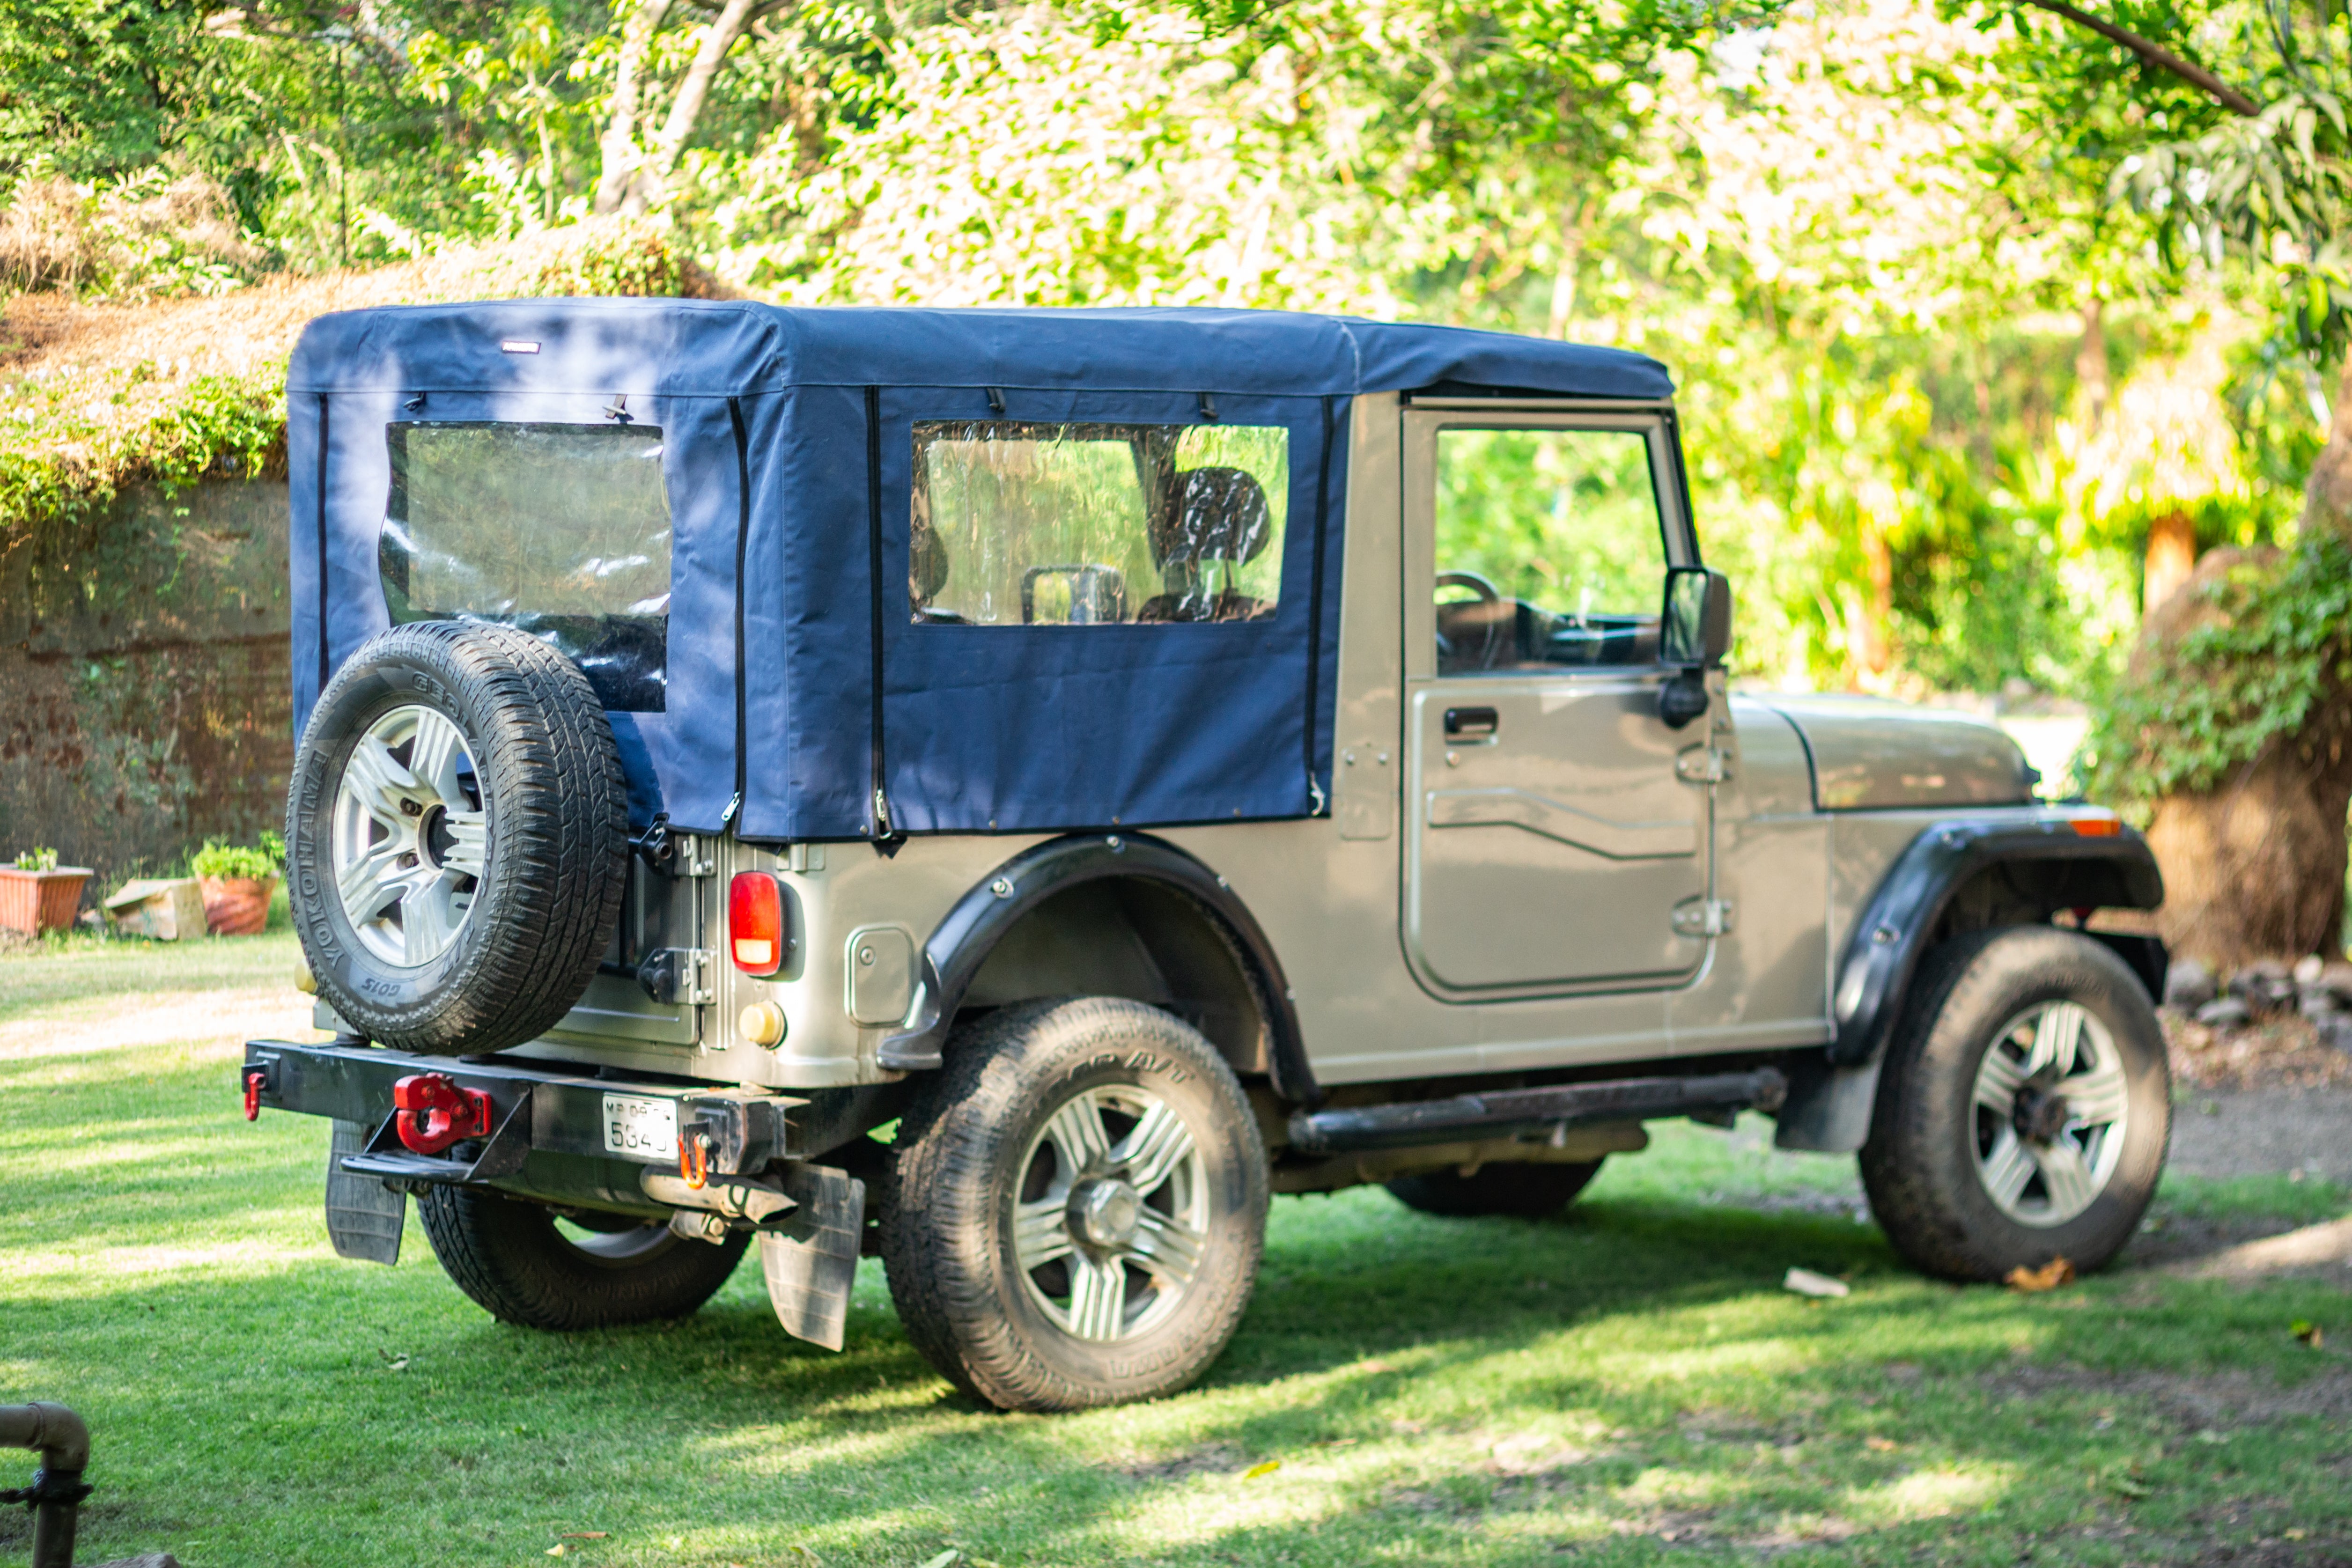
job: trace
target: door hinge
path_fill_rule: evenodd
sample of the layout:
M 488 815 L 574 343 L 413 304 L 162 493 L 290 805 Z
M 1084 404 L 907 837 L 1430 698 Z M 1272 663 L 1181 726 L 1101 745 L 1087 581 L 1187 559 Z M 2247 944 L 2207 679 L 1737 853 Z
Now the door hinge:
M 637 978 L 651 1000 L 667 1005 L 708 1005 L 717 1001 L 712 972 L 716 957 L 714 950 L 698 948 L 661 948 L 648 955 L 638 968 Z
M 1697 938 L 1712 938 L 1731 933 L 1735 924 L 1735 910 L 1732 901 L 1703 898 L 1685 901 L 1672 911 L 1672 927 L 1678 936 Z
M 1678 754 L 1675 760 L 1675 773 L 1678 779 L 1688 783 L 1712 785 L 1727 779 L 1732 774 L 1732 756 L 1727 750 L 1711 746 L 1689 747 Z
M 713 840 L 704 835 L 674 833 L 669 836 L 675 856 L 673 876 L 694 878 L 713 876 L 717 873 Z

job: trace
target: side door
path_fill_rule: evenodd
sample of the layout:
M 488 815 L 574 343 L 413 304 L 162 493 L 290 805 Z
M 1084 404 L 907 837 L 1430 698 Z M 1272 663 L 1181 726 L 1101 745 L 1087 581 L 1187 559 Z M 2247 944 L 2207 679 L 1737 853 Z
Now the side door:
M 1711 831 L 1704 722 L 1675 731 L 1659 717 L 1659 691 L 1673 673 L 1660 663 L 1658 622 L 1667 566 L 1696 560 L 1670 427 L 1658 413 L 1515 412 L 1423 406 L 1404 412 L 1407 802 L 1402 935 L 1408 959 L 1423 986 L 1446 999 L 1478 1000 L 1669 987 L 1693 975 L 1705 956 Z

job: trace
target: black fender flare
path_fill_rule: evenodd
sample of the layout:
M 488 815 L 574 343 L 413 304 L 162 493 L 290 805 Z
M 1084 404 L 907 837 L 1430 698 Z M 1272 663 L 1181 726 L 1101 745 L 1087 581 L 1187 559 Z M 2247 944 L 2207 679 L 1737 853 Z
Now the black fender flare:
M 2063 880 L 2052 907 L 2157 908 L 2165 897 L 2161 873 L 2143 835 L 2113 819 L 2042 816 L 1951 820 L 1923 830 L 1894 862 L 1853 928 L 1833 981 L 1829 1063 L 1839 1068 L 1876 1062 L 1886 1048 L 1922 955 L 1954 894 L 1982 870 L 2002 863 L 2051 865 Z M 2134 967 L 2157 1000 L 2162 994 L 2166 959 L 2161 944 L 2152 937 L 2101 937 Z
M 955 1013 L 974 977 L 997 944 L 1019 921 L 1046 899 L 1084 883 L 1111 879 L 1157 882 L 1187 894 L 1228 928 L 1260 988 L 1269 1032 L 1269 1068 L 1276 1092 L 1293 1103 L 1312 1104 L 1319 1098 L 1307 1058 L 1293 998 L 1278 958 L 1253 915 L 1223 877 L 1175 845 L 1148 834 L 1069 834 L 1035 845 L 1003 862 L 964 894 L 935 928 L 924 945 L 909 1026 L 885 1038 L 877 1055 L 880 1066 L 896 1071 L 936 1070 Z

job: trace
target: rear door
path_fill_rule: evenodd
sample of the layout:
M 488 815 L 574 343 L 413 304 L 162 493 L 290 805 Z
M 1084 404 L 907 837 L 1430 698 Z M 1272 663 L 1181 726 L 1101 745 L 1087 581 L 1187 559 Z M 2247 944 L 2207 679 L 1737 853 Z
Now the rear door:
M 1706 754 L 1706 723 L 1672 731 L 1658 716 L 1659 690 L 1672 673 L 1659 663 L 1658 620 L 1666 567 L 1693 559 L 1670 430 L 1657 414 L 1513 413 L 1421 407 L 1405 413 L 1408 800 L 1414 802 L 1405 848 L 1404 944 L 1417 975 L 1437 995 L 1465 1000 L 1669 986 L 1691 975 L 1704 956 L 1710 839 L 1708 783 L 1683 753 Z

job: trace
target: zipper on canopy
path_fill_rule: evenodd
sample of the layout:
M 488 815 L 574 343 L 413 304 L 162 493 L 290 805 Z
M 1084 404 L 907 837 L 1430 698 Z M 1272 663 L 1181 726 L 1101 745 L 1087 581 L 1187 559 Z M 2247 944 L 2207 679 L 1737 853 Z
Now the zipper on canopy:
M 751 512 L 748 465 L 748 434 L 739 398 L 729 398 L 729 410 L 737 458 L 739 517 L 735 556 L 733 617 L 734 688 L 734 792 L 722 815 L 720 824 L 722 831 L 731 826 L 745 800 L 748 783 L 747 735 L 748 731 L 746 616 L 746 568 Z
M 1318 399 L 1321 413 L 1321 438 L 1314 522 L 1311 581 L 1309 587 L 1309 627 L 1303 750 L 1306 781 L 1311 815 L 1323 815 L 1328 803 L 1317 775 L 1317 737 L 1322 638 L 1322 611 L 1330 473 L 1335 433 L 1334 398 Z
M 330 436 L 330 409 L 328 393 L 317 393 L 319 421 L 316 467 L 316 493 L 315 521 L 317 550 L 318 689 L 313 704 L 323 695 L 332 672 L 329 642 L 330 605 L 328 570 L 329 532 L 328 517 L 328 483 Z
M 886 788 L 884 737 L 883 516 L 881 472 L 882 455 L 879 386 L 865 388 L 868 500 L 871 664 L 871 723 L 872 832 L 877 841 L 888 839 L 893 834 Z

